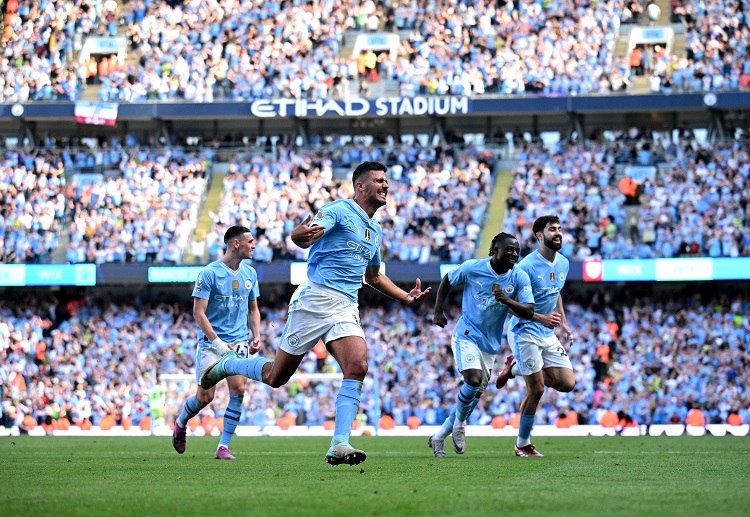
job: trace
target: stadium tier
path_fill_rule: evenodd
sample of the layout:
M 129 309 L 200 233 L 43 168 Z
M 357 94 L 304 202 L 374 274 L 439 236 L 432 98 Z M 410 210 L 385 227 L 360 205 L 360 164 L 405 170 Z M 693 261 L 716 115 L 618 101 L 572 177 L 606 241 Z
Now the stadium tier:
M 383 228 L 383 267 L 394 282 L 435 284 L 461 261 L 487 255 L 492 237 L 503 229 L 519 237 L 522 256 L 538 246 L 530 227 L 540 214 L 559 213 L 563 230 L 562 254 L 571 259 L 563 299 L 577 341 L 571 352 L 578 386 L 570 394 L 548 390 L 536 414 L 539 425 L 600 424 L 614 428 L 688 423 L 699 411 L 706 423 L 747 424 L 750 418 L 746 350 L 750 344 L 750 155 L 750 35 L 747 2 L 522 0 L 517 2 L 457 1 L 282 2 L 137 0 L 17 1 L 1 1 L 0 118 L 0 424 L 17 432 L 63 429 L 65 425 L 150 427 L 152 417 L 169 426 L 192 390 L 196 328 L 189 291 L 201 266 L 223 254 L 222 234 L 232 223 L 248 226 L 257 240 L 254 261 L 261 287 L 263 353 L 272 356 L 287 314 L 292 285 L 304 282 L 307 252 L 291 241 L 293 227 L 329 200 L 352 197 L 351 173 L 360 161 L 375 160 L 388 165 L 389 201 L 376 215 Z M 372 425 L 440 425 L 454 403 L 459 382 L 450 345 L 455 308 L 444 330 L 430 323 L 434 293 L 418 310 L 371 298 L 366 286 L 360 300 L 370 362 L 358 423 Z M 330 425 L 338 383 L 312 382 L 303 376 L 277 391 L 249 382 L 241 425 Z M 523 382 L 513 378 L 502 392 L 489 387 L 468 422 L 518 426 Z M 229 396 L 222 382 L 216 400 L 190 426 L 208 433 L 220 427 Z M 337 364 L 322 346 L 304 358 L 300 372 L 337 378 Z
M 733 413 L 748 423 L 750 415 L 749 373 L 741 351 L 750 346 L 748 289 L 727 287 L 725 295 L 715 295 L 707 285 L 698 288 L 665 290 L 641 288 L 625 301 L 622 289 L 571 289 L 566 311 L 577 340 L 571 351 L 578 380 L 576 390 L 568 395 L 549 391 L 537 414 L 538 424 L 598 424 L 610 412 L 644 425 L 684 423 L 690 409 L 701 409 L 708 423 L 726 423 Z M 159 405 L 167 422 L 172 420 L 189 391 L 190 383 L 160 380 L 193 370 L 195 342 L 194 325 L 186 297 L 184 303 L 145 302 L 137 304 L 100 292 L 83 297 L 25 296 L 13 304 L 4 301 L 0 307 L 0 375 L 3 380 L 2 425 L 27 427 L 55 420 L 60 425 L 124 421 L 136 427 L 151 414 L 150 397 L 159 384 L 166 395 Z M 362 321 L 368 338 L 370 369 L 363 393 L 362 424 L 377 425 L 381 416 L 388 414 L 396 425 L 405 425 L 413 415 L 424 425 L 440 424 L 453 403 L 458 380 L 450 350 L 450 332 L 458 314 L 452 310 L 447 328 L 441 329 L 430 323 L 428 306 L 415 310 L 366 296 L 362 299 Z M 241 424 L 262 426 L 275 425 L 280 418 L 291 412 L 293 425 L 322 425 L 332 418 L 336 383 L 311 383 L 302 378 L 277 391 L 249 381 Z M 504 390 L 488 389 L 469 422 L 490 425 L 495 418 L 510 423 L 518 412 L 524 384 L 513 378 Z M 261 304 L 264 354 L 272 358 L 286 314 L 287 291 L 273 291 L 276 302 Z M 306 373 L 336 373 L 335 361 L 322 348 L 307 355 L 299 371 Z M 218 423 L 227 402 L 223 386 L 213 403 L 202 415 L 209 430 Z

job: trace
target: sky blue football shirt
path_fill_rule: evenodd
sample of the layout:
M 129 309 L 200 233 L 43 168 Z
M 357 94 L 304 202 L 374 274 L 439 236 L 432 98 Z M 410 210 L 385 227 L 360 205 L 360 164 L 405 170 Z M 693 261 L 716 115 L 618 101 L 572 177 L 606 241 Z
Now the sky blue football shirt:
M 490 258 L 467 260 L 457 268 L 447 274 L 452 287 L 463 283 L 462 314 L 454 329 L 454 336 L 467 338 L 478 346 L 483 352 L 497 354 L 500 350 L 504 322 L 509 310 L 508 306 L 496 301 L 492 292 L 493 285 L 497 285 L 507 293 L 508 297 L 524 304 L 535 303 L 527 273 L 516 266 L 500 276 L 490 266 Z
M 193 297 L 208 300 L 206 315 L 218 337 L 228 343 L 234 343 L 239 341 L 248 340 L 249 334 L 248 307 L 249 302 L 258 298 L 259 294 L 259 289 L 256 271 L 246 259 L 242 261 L 238 270 L 234 272 L 220 260 L 216 260 L 203 268 L 199 274 L 192 293 Z M 204 332 L 199 329 L 199 341 L 204 341 Z
M 364 210 L 351 199 L 334 201 L 323 206 L 317 213 L 310 226 L 318 225 L 326 228 L 322 238 L 310 247 L 307 272 L 309 281 L 343 292 L 356 302 L 366 268 L 370 266 L 379 266 L 381 262 L 380 247 L 382 240 L 382 229 L 378 221 L 368 217 Z
M 562 255 L 556 252 L 554 262 L 550 262 L 541 255 L 537 249 L 520 261 L 516 266 L 522 269 L 528 274 L 531 284 L 535 306 L 535 312 L 541 314 L 548 314 L 555 311 L 559 294 L 563 287 L 569 271 L 569 260 Z M 553 330 L 546 327 L 539 323 L 513 316 L 509 324 L 511 330 L 516 334 L 525 334 L 538 337 L 548 337 L 554 334 Z

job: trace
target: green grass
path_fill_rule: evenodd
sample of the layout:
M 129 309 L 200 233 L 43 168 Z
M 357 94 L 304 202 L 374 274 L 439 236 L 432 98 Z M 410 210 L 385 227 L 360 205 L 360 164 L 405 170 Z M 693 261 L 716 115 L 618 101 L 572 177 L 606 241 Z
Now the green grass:
M 331 467 L 322 461 L 328 440 L 324 438 L 235 438 L 232 447 L 238 461 L 220 462 L 212 459 L 217 438 L 188 438 L 188 451 L 181 456 L 172 451 L 170 438 L 43 438 L 13 437 L 0 439 L 0 515 L 200 515 L 267 515 L 271 516 L 346 515 L 534 515 L 660 516 L 683 515 L 749 515 L 750 507 L 750 439 L 734 437 L 537 438 L 536 445 L 547 456 L 535 459 L 513 457 L 511 438 L 469 438 L 467 454 L 456 457 L 449 448 L 447 459 L 434 459 L 423 438 L 356 438 L 353 443 L 369 452 L 368 460 L 363 465 Z

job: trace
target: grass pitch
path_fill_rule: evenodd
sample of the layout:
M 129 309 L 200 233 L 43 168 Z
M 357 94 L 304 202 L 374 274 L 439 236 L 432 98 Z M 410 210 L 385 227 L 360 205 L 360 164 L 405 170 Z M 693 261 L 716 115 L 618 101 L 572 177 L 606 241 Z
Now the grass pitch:
M 0 438 L 0 515 L 90 515 L 303 516 L 370 515 L 399 516 L 556 515 L 593 516 L 750 515 L 750 437 L 706 437 L 578 438 L 536 438 L 535 443 L 545 458 L 516 458 L 513 454 L 513 439 L 468 437 L 466 455 L 456 456 L 447 442 L 448 459 L 434 459 L 423 438 L 355 438 L 354 445 L 367 451 L 368 459 L 363 465 L 331 467 L 322 460 L 328 444 L 328 438 L 235 438 L 231 447 L 238 459 L 232 462 L 213 460 L 217 438 L 188 438 L 188 449 L 182 457 L 172 450 L 170 438 Z

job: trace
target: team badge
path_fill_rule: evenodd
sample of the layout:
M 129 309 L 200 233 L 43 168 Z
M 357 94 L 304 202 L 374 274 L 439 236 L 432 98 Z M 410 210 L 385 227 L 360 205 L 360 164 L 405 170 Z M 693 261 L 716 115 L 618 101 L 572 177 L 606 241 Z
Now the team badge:
M 240 286 L 239 281 L 240 280 L 234 279 L 231 284 L 232 288 L 234 291 L 238 291 Z
M 561 273 L 558 274 L 558 277 L 561 282 L 564 282 L 565 280 L 565 274 L 561 272 Z
M 512 284 L 508 284 L 504 289 L 507 294 L 512 294 L 514 291 L 514 287 Z
M 252 285 L 252 282 L 248 279 L 246 279 L 244 284 L 246 289 L 251 289 Z

